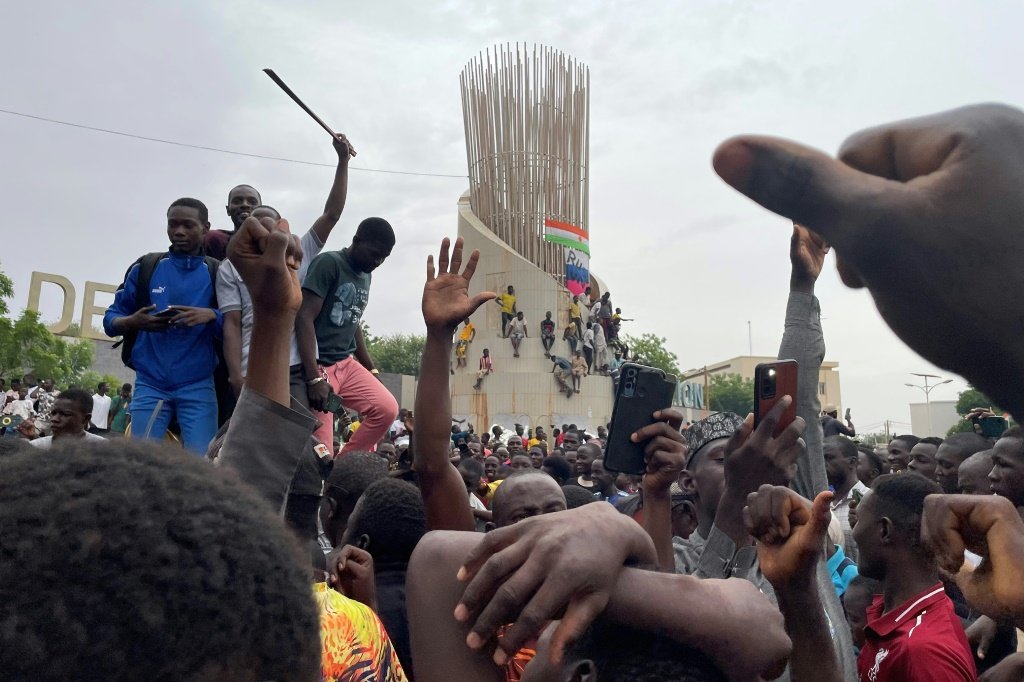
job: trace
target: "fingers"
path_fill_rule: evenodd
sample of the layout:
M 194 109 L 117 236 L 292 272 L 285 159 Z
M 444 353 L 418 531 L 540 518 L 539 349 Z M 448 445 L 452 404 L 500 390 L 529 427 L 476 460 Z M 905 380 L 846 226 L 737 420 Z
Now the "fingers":
M 833 492 L 827 490 L 821 492 L 815 497 L 807 525 L 812 534 L 822 540 L 827 534 L 828 528 L 831 518 L 831 512 L 830 503 L 834 496 Z
M 446 236 L 442 241 L 438 258 L 438 273 L 442 275 L 449 273 L 449 254 L 450 240 Z
M 749 413 L 741 425 L 733 434 L 730 438 L 726 446 L 726 453 L 732 453 L 743 445 L 750 436 L 753 430 L 753 416 Z
M 754 431 L 753 438 L 758 440 L 765 441 L 772 437 L 778 425 L 782 415 L 794 401 L 790 395 L 784 395 L 761 420 Z
M 814 229 L 834 245 L 849 249 L 857 240 L 856 228 L 862 225 L 871 225 L 886 213 L 883 202 L 899 189 L 893 183 L 861 172 L 819 151 L 781 138 L 742 136 L 725 141 L 716 151 L 713 160 L 715 170 L 728 184 L 769 210 Z
M 655 438 L 660 436 L 683 442 L 681 434 L 675 430 L 665 421 L 659 421 L 652 424 L 646 425 L 631 435 L 631 440 L 636 443 Z
M 564 607 L 564 591 L 561 600 L 548 583 L 544 583 L 518 616 L 512 626 L 504 632 L 498 642 L 499 648 L 495 651 L 494 660 L 496 664 L 503 666 L 508 657 L 512 656 L 531 639 L 538 636 L 546 622 L 556 617 L 558 611 Z
M 557 664 L 561 662 L 566 648 L 580 637 L 587 628 L 604 609 L 608 601 L 607 595 L 597 594 L 592 594 L 572 601 L 552 636 L 550 643 L 550 661 Z
M 495 592 L 498 586 L 505 578 L 519 569 L 529 557 L 531 544 L 519 543 L 506 546 L 487 558 L 478 568 L 463 593 L 455 612 L 456 619 L 462 621 L 468 620 L 481 610 L 485 604 Z M 466 580 L 470 573 L 466 566 L 474 566 L 478 561 L 468 562 L 460 569 L 458 576 L 459 580 Z M 499 532 L 495 530 L 487 535 Z
M 427 282 L 432 282 L 435 278 L 435 271 L 433 257 L 432 255 L 428 255 L 427 262 L 427 271 L 426 276 Z
M 922 542 L 931 548 L 939 563 L 940 568 L 951 574 L 956 574 L 963 564 L 966 545 L 961 531 L 960 518 L 952 506 L 950 496 L 930 495 L 925 498 L 924 512 L 921 527 Z
M 150 304 L 152 305 L 145 306 L 141 308 L 136 312 L 140 313 L 149 313 L 155 310 L 156 309 L 156 305 L 154 304 Z
M 456 239 L 452 252 L 451 262 L 449 272 L 454 274 L 458 274 L 462 264 L 462 254 L 464 241 L 462 237 Z
M 479 250 L 473 250 L 470 256 L 465 269 L 462 274 L 463 278 L 468 282 L 471 281 L 477 267 L 480 255 Z
M 264 253 L 271 263 L 286 263 L 288 250 L 291 245 L 288 232 L 275 229 L 268 231 L 264 249 Z
M 469 309 L 467 316 L 472 314 L 474 312 L 482 305 L 488 301 L 496 299 L 497 297 L 496 293 L 492 292 L 481 292 L 472 298 L 469 303 Z
M 667 422 L 675 431 L 679 431 L 684 421 L 684 416 L 682 412 L 674 408 L 667 408 L 655 412 L 653 416 L 655 420 Z
M 534 594 L 545 580 L 546 572 L 539 566 L 539 559 L 526 563 L 521 569 L 501 584 L 476 620 L 467 639 L 467 644 L 472 648 L 479 648 L 484 642 L 493 639 L 501 626 L 514 622 L 514 627 L 505 633 L 499 642 L 501 649 L 513 655 L 528 639 L 536 634 L 550 613 L 547 605 L 533 603 Z M 502 659 L 496 652 L 495 661 Z

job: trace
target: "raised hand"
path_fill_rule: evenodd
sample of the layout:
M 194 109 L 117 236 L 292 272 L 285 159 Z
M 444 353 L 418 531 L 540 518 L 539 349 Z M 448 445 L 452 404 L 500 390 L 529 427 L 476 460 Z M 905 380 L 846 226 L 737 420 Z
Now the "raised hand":
M 228 244 L 228 258 L 237 270 L 251 293 L 255 309 L 265 313 L 284 313 L 293 317 L 301 305 L 302 296 L 297 274 L 303 255 L 298 239 L 290 234 L 288 222 L 284 220 L 275 221 L 268 217 L 260 218 L 248 217 Z
M 536 516 L 487 533 L 465 559 L 458 578 L 469 582 L 455 611 L 456 620 L 474 623 L 466 643 L 472 648 L 479 648 L 494 638 L 499 626 L 514 623 L 501 638 L 494 656 L 496 662 L 502 664 L 529 639 L 537 635 L 545 621 L 562 617 L 551 639 L 552 662 L 559 662 L 567 644 L 579 636 L 605 608 L 616 580 L 627 558 L 654 564 L 656 557 L 652 542 L 639 525 L 607 504 L 591 504 L 572 510 Z
M 1024 623 L 1024 524 L 1012 502 L 1005 498 L 993 495 L 929 495 L 925 500 L 921 529 L 922 541 L 933 550 L 942 569 L 955 576 L 955 580 L 971 605 L 997 621 L 1012 620 L 1019 626 Z M 981 564 L 972 569 L 964 560 L 964 549 L 983 557 Z
M 830 248 L 820 236 L 803 226 L 794 224 L 790 247 L 791 273 L 791 285 L 795 288 L 808 286 L 813 287 L 823 268 L 825 260 Z
M 329 585 L 351 599 L 376 609 L 376 602 L 374 566 L 372 557 L 368 552 L 352 545 L 345 545 L 331 551 L 326 560 Z
M 745 497 L 764 484 L 785 485 L 789 483 L 791 469 L 802 451 L 803 445 L 800 439 L 806 425 L 803 419 L 798 417 L 777 437 L 772 437 L 780 418 L 792 401 L 792 397 L 784 395 L 754 430 L 753 419 L 750 415 L 731 438 L 726 447 L 724 464 L 726 489 L 728 493 Z
M 677 410 L 667 409 L 656 412 L 653 416 L 658 421 L 639 430 L 631 436 L 632 441 L 638 443 L 647 441 L 645 448 L 645 459 L 646 469 L 643 479 L 643 487 L 645 495 L 659 492 L 667 494 L 673 482 L 677 481 L 680 474 L 686 465 L 687 447 L 679 431 L 682 416 Z
M 758 541 L 757 550 L 760 569 L 775 588 L 801 588 L 813 582 L 816 563 L 822 558 L 830 517 L 829 503 L 833 494 L 828 491 L 821 492 L 812 503 L 787 487 L 764 485 L 755 493 L 749 494 L 744 512 L 744 519 L 748 532 Z
M 350 157 L 355 157 L 357 154 L 354 148 L 348 140 L 346 136 L 342 134 L 337 134 L 333 141 L 334 148 L 338 155 L 340 161 L 347 162 Z
M 432 256 L 428 256 L 427 267 L 427 278 L 424 288 L 422 302 L 422 312 L 428 331 L 447 335 L 449 341 L 458 325 L 487 301 L 496 298 L 496 294 L 492 292 L 480 292 L 471 299 L 468 295 L 469 284 L 473 276 L 479 259 L 479 251 L 473 251 L 462 273 L 459 272 L 463 258 L 463 238 L 457 239 L 451 252 L 451 258 L 449 262 L 449 250 L 450 240 L 446 237 L 442 242 L 438 259 L 438 269 L 435 275 L 434 261 Z
M 715 153 L 714 168 L 725 181 L 763 206 L 817 232 L 836 248 L 843 280 L 851 287 L 868 287 L 884 320 L 909 346 L 939 366 L 958 372 L 1018 417 L 1024 419 L 1024 393 L 1017 378 L 1024 373 L 1024 345 L 1019 343 L 1021 329 L 1008 323 L 1000 306 L 977 305 L 976 290 L 1002 291 L 1006 300 L 1024 300 L 1024 281 L 1019 264 L 1024 260 L 1024 242 L 1020 238 L 1020 217 L 1024 212 L 1024 112 L 1001 105 L 978 105 L 875 128 L 848 138 L 837 159 L 810 148 L 779 138 L 744 136 L 724 142 Z M 935 334 L 935 328 L 969 330 L 958 334 Z

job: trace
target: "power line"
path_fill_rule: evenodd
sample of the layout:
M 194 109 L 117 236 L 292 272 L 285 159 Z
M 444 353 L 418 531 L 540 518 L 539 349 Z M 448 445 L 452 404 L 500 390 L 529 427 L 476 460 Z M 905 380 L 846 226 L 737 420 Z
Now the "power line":
M 334 164 L 329 164 L 250 153 L 187 143 L 140 135 L 114 130 L 96 127 L 3 109 L 0 109 L 0 113 L 54 124 L 146 141 L 159 143 L 182 147 L 260 159 L 315 166 L 334 168 Z M 402 171 L 358 167 L 350 166 L 351 170 L 380 173 L 418 176 L 456 178 L 464 179 L 469 176 L 464 175 Z

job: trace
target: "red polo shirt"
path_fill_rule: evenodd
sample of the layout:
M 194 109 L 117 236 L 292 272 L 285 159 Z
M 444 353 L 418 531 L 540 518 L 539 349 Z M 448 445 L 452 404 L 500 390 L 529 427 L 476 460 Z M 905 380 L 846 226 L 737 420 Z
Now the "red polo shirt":
M 867 611 L 866 642 L 858 659 L 858 670 L 861 682 L 954 682 L 975 681 L 977 677 L 969 645 L 952 603 L 940 582 L 883 615 L 883 596 L 877 596 Z

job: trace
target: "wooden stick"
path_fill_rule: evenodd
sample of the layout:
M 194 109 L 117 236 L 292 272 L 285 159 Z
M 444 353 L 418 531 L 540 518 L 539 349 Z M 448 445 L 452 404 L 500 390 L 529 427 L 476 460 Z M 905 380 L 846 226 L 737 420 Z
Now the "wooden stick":
M 308 107 L 272 69 L 266 68 L 262 70 L 298 105 L 326 131 L 330 134 L 332 138 L 337 138 L 338 134 L 333 131 L 321 118 Z M 356 156 L 355 152 L 351 151 L 352 157 Z

